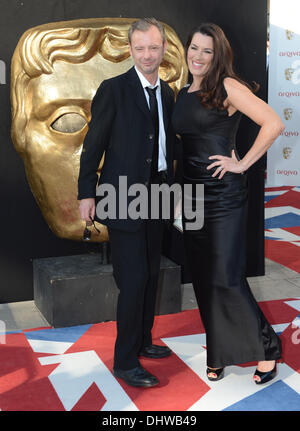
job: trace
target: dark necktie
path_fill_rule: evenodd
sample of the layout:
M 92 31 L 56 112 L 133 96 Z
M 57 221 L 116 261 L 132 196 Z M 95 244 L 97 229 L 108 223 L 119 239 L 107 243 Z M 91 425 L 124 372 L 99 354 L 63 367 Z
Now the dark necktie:
M 146 91 L 148 92 L 149 96 L 149 100 L 150 112 L 152 117 L 154 128 L 154 142 L 152 158 L 152 175 L 153 175 L 157 174 L 158 170 L 158 161 L 159 145 L 158 140 L 159 142 L 159 124 L 158 105 L 157 101 L 156 94 L 157 87 L 154 88 L 146 87 Z

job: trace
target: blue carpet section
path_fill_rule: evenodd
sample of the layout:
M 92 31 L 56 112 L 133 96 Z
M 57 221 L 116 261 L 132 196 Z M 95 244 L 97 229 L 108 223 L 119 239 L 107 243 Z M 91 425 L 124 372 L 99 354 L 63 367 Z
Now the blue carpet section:
M 264 201 L 267 202 L 279 196 L 280 195 L 272 195 L 268 196 L 264 196 Z
M 27 339 L 42 340 L 48 341 L 67 342 L 71 342 L 75 343 L 92 325 L 82 325 L 80 326 L 76 326 L 64 328 L 60 328 L 50 329 L 35 331 L 26 332 L 24 333 Z
M 0 337 L 1 335 L 10 334 L 21 333 L 24 331 L 20 330 L 14 330 L 10 331 L 0 331 Z
M 291 227 L 299 226 L 300 224 L 300 215 L 296 214 L 290 212 L 282 215 L 269 218 L 265 219 L 265 229 Z
M 259 391 L 253 395 L 249 396 L 225 409 L 224 411 L 300 411 L 299 394 L 290 387 L 280 380 Z

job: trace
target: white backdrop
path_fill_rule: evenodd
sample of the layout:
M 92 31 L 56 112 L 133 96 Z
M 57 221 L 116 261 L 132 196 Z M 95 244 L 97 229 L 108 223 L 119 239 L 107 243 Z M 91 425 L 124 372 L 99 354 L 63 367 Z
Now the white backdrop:
M 268 102 L 281 118 L 285 125 L 285 130 L 277 139 L 268 151 L 267 162 L 267 186 L 300 185 L 300 0 L 270 0 L 270 38 L 269 71 Z

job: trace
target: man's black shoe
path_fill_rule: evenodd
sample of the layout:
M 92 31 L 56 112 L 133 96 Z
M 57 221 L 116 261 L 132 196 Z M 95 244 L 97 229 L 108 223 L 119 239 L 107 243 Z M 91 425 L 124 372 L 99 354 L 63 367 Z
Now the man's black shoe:
M 171 355 L 172 352 L 167 346 L 151 345 L 143 348 L 142 349 L 139 353 L 139 356 L 145 356 L 143 357 L 153 358 L 157 359 L 166 357 Z
M 118 378 L 122 379 L 126 383 L 131 386 L 148 388 L 149 387 L 153 387 L 159 383 L 158 379 L 152 375 L 140 366 L 129 370 L 113 369 L 113 375 Z

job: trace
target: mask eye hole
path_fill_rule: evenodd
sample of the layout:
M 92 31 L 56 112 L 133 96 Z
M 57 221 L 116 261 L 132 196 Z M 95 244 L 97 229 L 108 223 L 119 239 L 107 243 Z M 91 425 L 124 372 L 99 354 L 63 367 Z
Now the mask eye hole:
M 74 113 L 66 113 L 68 114 L 64 114 L 59 117 L 51 124 L 51 128 L 58 132 L 67 133 L 72 134 L 70 133 L 75 133 L 83 129 L 87 122 L 80 114 Z

